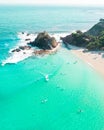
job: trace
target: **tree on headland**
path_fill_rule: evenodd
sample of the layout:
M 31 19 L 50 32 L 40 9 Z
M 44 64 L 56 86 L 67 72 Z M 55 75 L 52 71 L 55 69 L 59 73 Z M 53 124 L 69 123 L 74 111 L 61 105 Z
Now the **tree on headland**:
M 100 22 L 92 27 L 91 29 L 84 33 L 79 30 L 74 33 L 71 34 L 63 38 L 61 38 L 63 41 L 63 43 L 68 44 L 74 45 L 80 47 L 84 47 L 88 49 L 89 50 L 102 50 L 103 47 L 104 49 L 104 19 L 100 19 Z

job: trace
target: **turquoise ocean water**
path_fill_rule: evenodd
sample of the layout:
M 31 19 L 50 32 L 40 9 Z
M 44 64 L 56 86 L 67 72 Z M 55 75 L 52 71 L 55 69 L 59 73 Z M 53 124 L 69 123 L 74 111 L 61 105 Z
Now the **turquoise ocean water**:
M 67 33 L 77 29 L 85 30 L 90 28 L 93 24 L 97 23 L 100 18 L 103 18 L 104 14 L 104 8 L 72 7 L 52 7 L 18 6 L 0 6 L 0 130 L 104 130 L 104 79 L 98 73 L 76 56 L 68 50 L 64 48 L 60 48 L 56 54 L 36 57 L 33 56 L 29 58 L 15 64 L 7 64 L 4 66 L 1 65 L 3 60 L 9 57 L 9 50 L 18 44 L 19 40 L 18 35 L 19 32 L 26 31 L 30 33 L 34 33 L 46 30 L 50 33 Z M 47 82 L 45 79 L 46 74 L 49 76 L 49 80 Z

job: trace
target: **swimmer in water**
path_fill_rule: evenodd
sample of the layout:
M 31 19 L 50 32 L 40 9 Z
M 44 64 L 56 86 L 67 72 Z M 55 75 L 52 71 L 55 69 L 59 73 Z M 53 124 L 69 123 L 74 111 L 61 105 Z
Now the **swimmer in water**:
M 41 101 L 42 104 L 47 102 L 49 100 L 45 99 Z
M 45 77 L 45 80 L 48 81 L 49 79 L 48 73 Z
M 77 114 L 80 114 L 84 111 L 80 109 L 79 109 L 77 112 Z

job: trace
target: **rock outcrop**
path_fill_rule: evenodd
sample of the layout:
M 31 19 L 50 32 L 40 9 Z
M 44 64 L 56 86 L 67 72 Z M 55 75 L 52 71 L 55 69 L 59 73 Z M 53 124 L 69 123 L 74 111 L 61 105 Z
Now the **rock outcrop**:
M 87 48 L 88 50 L 95 51 L 102 50 L 104 46 L 104 19 L 100 19 L 99 23 L 95 25 L 89 30 L 87 32 L 83 33 L 80 31 L 76 31 L 76 33 L 73 33 L 63 38 L 61 38 L 64 44 L 68 47 L 69 47 L 68 44 L 75 45 L 75 46 Z
M 86 32 L 85 33 L 85 34 L 95 36 L 99 36 L 100 35 L 103 30 L 104 32 L 104 19 L 99 19 L 101 20 L 90 29 Z
M 16 52 L 21 52 L 22 50 L 23 54 L 27 54 L 25 53 L 29 50 L 32 50 L 33 54 L 38 55 L 45 54 L 49 54 L 56 51 L 59 46 L 59 44 L 54 37 L 48 36 L 50 35 L 46 32 L 43 32 L 38 34 L 36 39 L 34 41 L 30 42 L 31 41 L 30 37 L 29 39 L 25 39 L 26 42 L 27 40 L 27 45 L 21 46 L 18 47 L 10 51 L 13 53 Z M 36 48 L 33 47 L 38 47 L 38 49 Z M 24 32 L 21 33 L 24 34 Z M 29 35 L 31 34 L 26 34 Z
M 59 44 L 55 41 L 57 40 L 53 37 L 50 37 L 48 33 L 46 32 L 42 32 L 40 33 L 39 33 L 37 37 L 34 41 L 29 43 L 31 46 L 35 47 L 39 47 L 40 49 L 47 50 L 51 50 L 57 46 Z
M 19 46 L 19 49 L 24 50 L 28 50 L 32 48 L 29 46 Z
M 83 33 L 79 30 L 77 31 L 76 32 L 66 36 L 67 37 L 61 37 L 61 39 L 66 46 L 68 46 L 68 44 L 70 44 L 81 47 L 85 47 L 88 43 L 90 41 L 90 37 L 89 37 Z
M 22 51 L 18 48 L 14 49 L 10 52 L 18 52 Z
M 20 46 L 17 48 L 12 50 L 11 52 L 20 52 L 22 50 L 30 50 L 32 48 L 29 46 Z

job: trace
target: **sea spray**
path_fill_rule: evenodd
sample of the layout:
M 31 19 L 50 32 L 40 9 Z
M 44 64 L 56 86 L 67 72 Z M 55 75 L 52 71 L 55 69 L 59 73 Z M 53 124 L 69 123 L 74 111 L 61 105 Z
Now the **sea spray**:
M 20 39 L 16 46 L 15 47 L 10 49 L 9 52 L 10 56 L 6 58 L 6 59 L 2 61 L 2 66 L 4 66 L 6 64 L 13 64 L 14 63 L 15 64 L 19 62 L 24 60 L 25 59 L 30 57 L 34 55 L 33 54 L 35 48 L 32 48 L 28 50 L 22 50 L 18 52 L 11 52 L 15 49 L 20 47 L 18 46 L 26 46 L 27 44 L 28 43 L 35 40 L 35 39 L 37 35 L 38 34 L 29 34 L 26 32 L 22 32 L 18 33 L 18 38 Z M 61 43 L 60 37 L 63 37 L 69 34 L 67 33 L 53 33 L 55 34 L 50 33 L 50 35 L 56 38 L 57 42 L 60 42 Z M 36 49 L 38 49 L 37 46 Z

